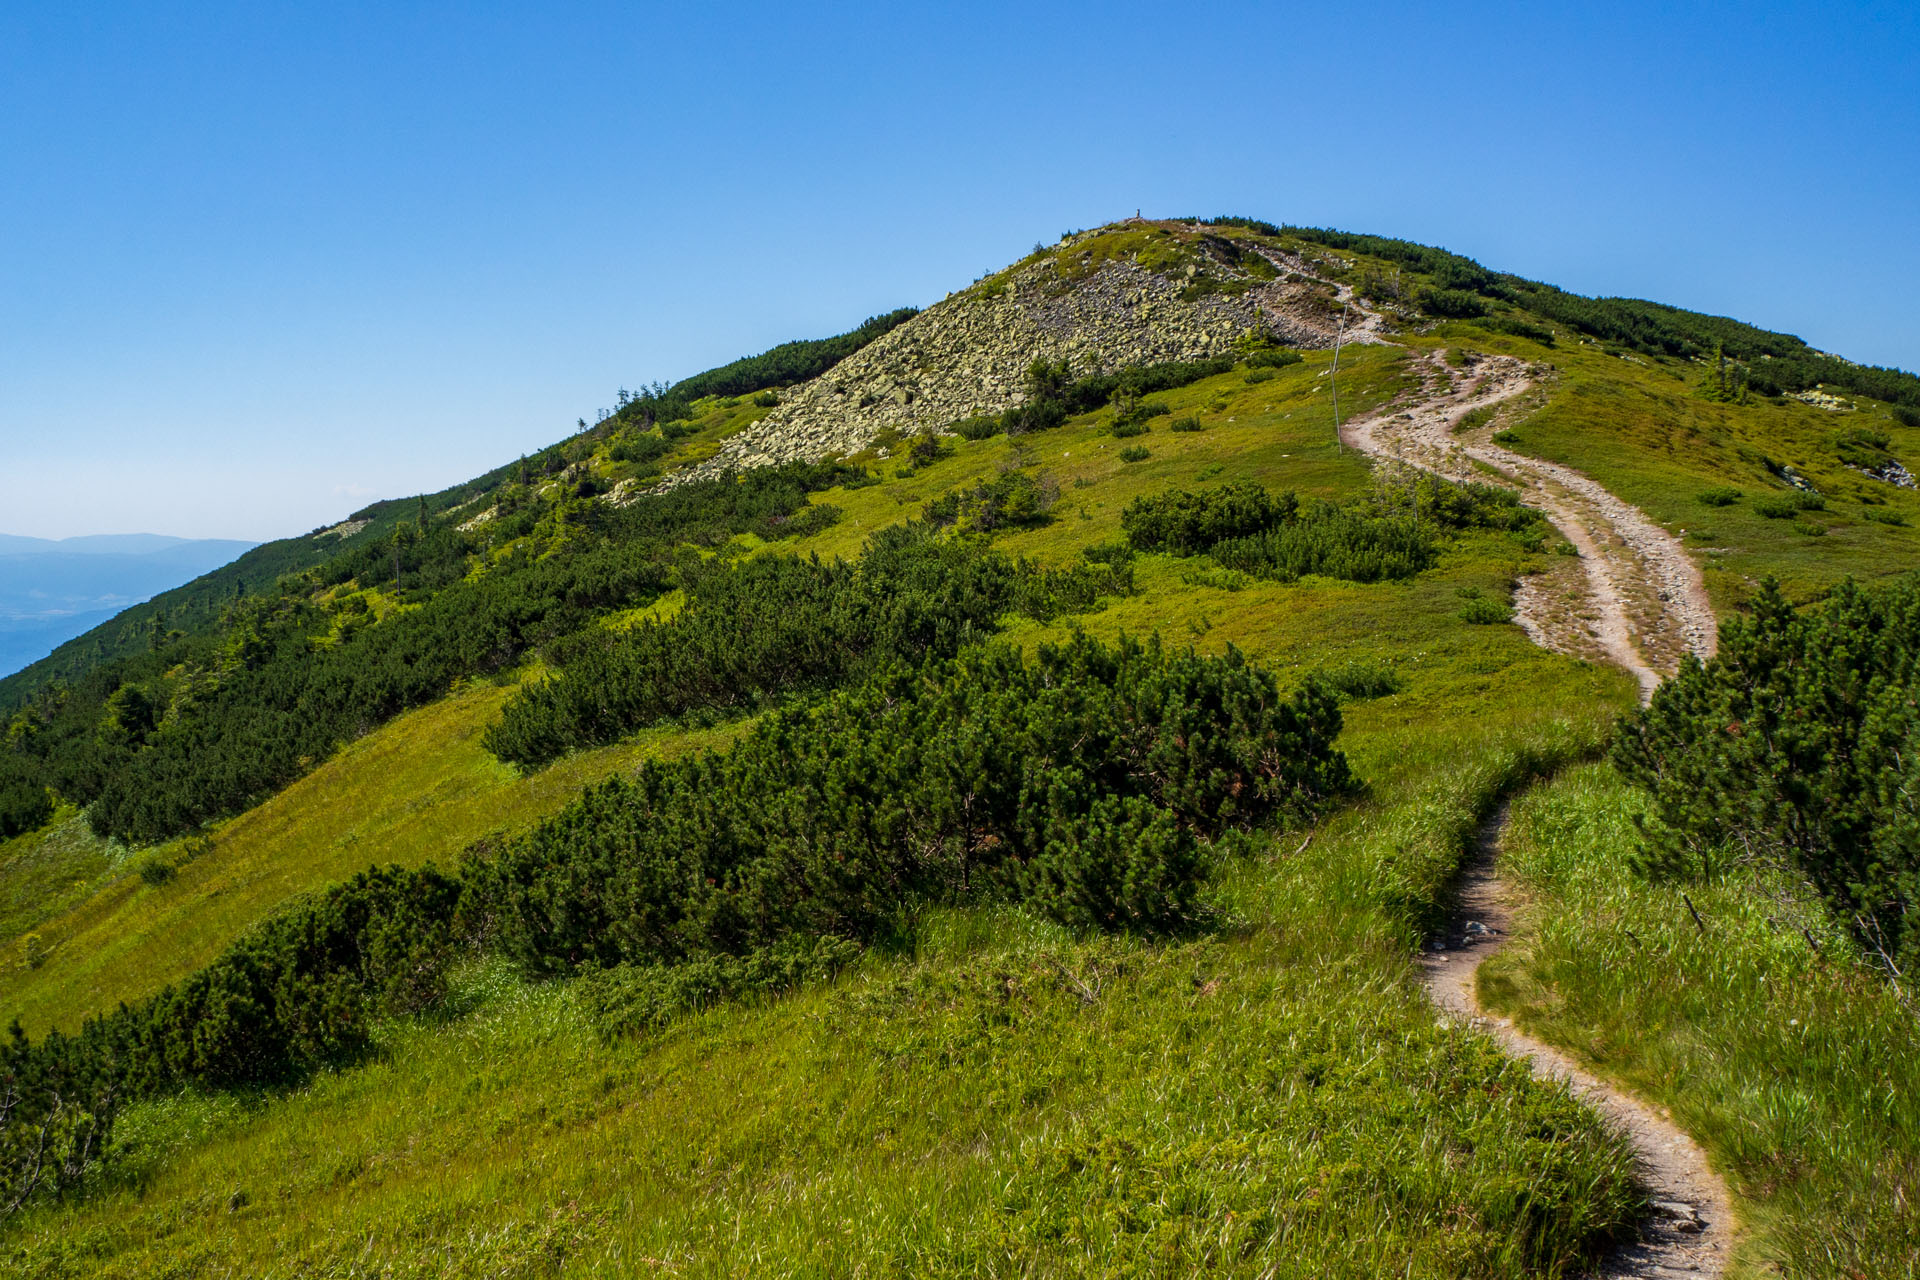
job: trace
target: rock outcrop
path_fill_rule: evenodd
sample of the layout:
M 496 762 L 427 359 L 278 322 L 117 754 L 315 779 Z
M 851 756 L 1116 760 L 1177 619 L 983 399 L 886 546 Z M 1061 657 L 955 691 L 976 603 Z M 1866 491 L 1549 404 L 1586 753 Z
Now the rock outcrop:
M 1330 347 L 1339 321 L 1330 290 L 1284 254 L 1177 225 L 1154 245 L 1157 270 L 1097 242 L 1115 229 L 1084 233 L 944 300 L 846 359 L 820 378 L 783 390 L 780 407 L 724 444 L 716 456 L 666 477 L 663 488 L 727 471 L 857 453 L 889 431 L 907 435 L 940 431 L 969 416 L 1000 413 L 1023 402 L 1025 371 L 1036 358 L 1069 361 L 1075 375 L 1110 372 L 1129 365 L 1208 358 L 1229 352 L 1244 335 L 1257 329 L 1290 346 Z

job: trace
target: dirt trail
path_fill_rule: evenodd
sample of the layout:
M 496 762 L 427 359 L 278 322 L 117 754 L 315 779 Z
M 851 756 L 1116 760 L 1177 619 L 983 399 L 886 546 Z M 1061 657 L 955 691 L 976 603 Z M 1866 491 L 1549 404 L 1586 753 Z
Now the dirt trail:
M 1451 930 L 1431 940 L 1422 960 L 1429 995 L 1443 1011 L 1495 1037 L 1511 1055 L 1528 1060 L 1536 1077 L 1564 1082 L 1575 1096 L 1597 1110 L 1632 1141 L 1638 1157 L 1638 1171 L 1654 1208 L 1640 1239 L 1614 1252 L 1597 1274 L 1603 1277 L 1721 1276 L 1731 1235 L 1730 1203 L 1724 1182 L 1713 1172 L 1700 1148 L 1659 1109 L 1591 1075 L 1566 1055 L 1525 1034 L 1506 1019 L 1486 1012 L 1477 1002 L 1474 983 L 1479 966 L 1505 943 L 1512 929 L 1508 892 L 1496 876 L 1495 861 L 1507 814 L 1504 805 L 1482 829 L 1474 859 L 1464 870 L 1459 888 L 1460 911 Z
M 1643 703 L 1686 654 L 1710 657 L 1717 641 L 1715 619 L 1699 572 L 1675 536 L 1577 470 L 1504 450 L 1490 438 L 1505 418 L 1530 403 L 1542 373 L 1511 357 L 1483 356 L 1458 369 L 1436 353 L 1412 356 L 1421 385 L 1399 402 L 1343 426 L 1342 441 L 1375 457 L 1459 480 L 1505 482 L 1548 517 L 1579 555 L 1557 558 L 1553 570 L 1521 580 L 1515 592 L 1516 619 L 1536 643 L 1556 651 L 1615 662 L 1637 677 Z M 1507 814 L 1505 806 L 1483 827 L 1473 861 L 1462 871 L 1458 914 L 1447 933 L 1430 940 L 1422 961 L 1429 995 L 1441 1010 L 1493 1035 L 1511 1054 L 1526 1059 L 1537 1077 L 1560 1081 L 1631 1139 L 1654 1212 L 1638 1241 L 1617 1251 L 1599 1271 L 1604 1277 L 1721 1276 L 1732 1233 L 1729 1192 L 1692 1139 L 1658 1109 L 1588 1073 L 1568 1057 L 1479 1006 L 1475 991 L 1477 969 L 1511 934 L 1511 894 L 1496 874 L 1495 861 Z M 1359 341 L 1380 341 L 1377 323 L 1360 327 Z M 1378 320 L 1343 287 L 1341 299 Z M 1460 431 L 1463 419 L 1483 408 L 1474 425 Z
M 1687 652 L 1705 658 L 1714 652 L 1717 628 L 1700 573 L 1675 536 L 1580 472 L 1502 448 L 1491 440 L 1502 413 L 1526 402 L 1537 385 L 1533 368 L 1511 357 L 1483 356 L 1464 368 L 1452 368 L 1436 353 L 1413 356 L 1421 386 L 1399 402 L 1342 426 L 1342 441 L 1374 456 L 1458 480 L 1506 483 L 1544 513 L 1578 553 L 1578 558 L 1560 558 L 1549 572 L 1523 578 L 1514 595 L 1517 621 L 1538 644 L 1557 651 L 1615 662 L 1636 676 L 1645 699 Z M 1486 420 L 1456 435 L 1461 420 L 1481 408 L 1496 411 Z

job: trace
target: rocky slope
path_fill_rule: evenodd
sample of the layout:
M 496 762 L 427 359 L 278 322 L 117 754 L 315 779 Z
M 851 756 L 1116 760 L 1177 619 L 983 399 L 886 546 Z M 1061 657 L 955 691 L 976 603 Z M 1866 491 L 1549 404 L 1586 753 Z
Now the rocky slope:
M 1289 346 L 1331 346 L 1341 320 L 1330 289 L 1311 277 L 1309 265 L 1229 232 L 1183 223 L 1130 223 L 1075 235 L 935 305 L 814 380 L 785 390 L 779 408 L 725 443 L 718 455 L 669 477 L 666 486 L 733 470 L 856 453 L 890 432 L 908 435 L 939 431 L 968 416 L 1001 412 L 1022 402 L 1024 372 L 1035 359 L 1068 360 L 1076 375 L 1107 372 L 1129 365 L 1205 358 L 1226 353 L 1249 331 L 1263 331 Z

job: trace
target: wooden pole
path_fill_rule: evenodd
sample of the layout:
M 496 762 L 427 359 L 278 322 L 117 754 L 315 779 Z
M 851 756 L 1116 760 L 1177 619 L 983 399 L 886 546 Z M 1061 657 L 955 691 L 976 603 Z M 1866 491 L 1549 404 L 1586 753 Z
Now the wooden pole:
M 1344 302 L 1336 333 L 1336 341 L 1330 375 L 1336 453 L 1344 453 L 1340 432 L 1340 425 L 1338 401 L 1337 376 L 1347 308 Z

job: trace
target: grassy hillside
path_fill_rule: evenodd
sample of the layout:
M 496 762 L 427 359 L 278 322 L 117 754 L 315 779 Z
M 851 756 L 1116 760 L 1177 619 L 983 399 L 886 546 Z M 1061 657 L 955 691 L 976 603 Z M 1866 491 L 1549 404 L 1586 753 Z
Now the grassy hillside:
M 25 922 L 10 934 L 22 959 L 0 975 L 0 1000 L 32 1030 L 75 1026 L 87 1015 L 148 994 L 204 964 L 246 927 L 298 892 L 338 881 L 368 865 L 452 862 L 467 844 L 502 826 L 553 812 L 588 782 L 609 775 L 656 748 L 667 752 L 711 746 L 730 731 L 654 731 L 626 745 L 590 752 L 521 779 L 485 751 L 478 739 L 514 686 L 482 684 L 403 717 L 359 741 L 284 792 L 204 838 L 188 837 L 134 856 L 66 827 L 81 856 L 120 870 L 117 879 L 66 911 Z M 1064 562 L 1119 533 L 1119 514 L 1130 499 L 1177 483 L 1204 484 L 1232 475 L 1331 497 L 1366 484 L 1365 460 L 1335 449 L 1318 357 L 1272 381 L 1248 386 L 1238 373 L 1212 378 L 1168 397 L 1214 424 L 1200 432 L 1151 434 L 1160 455 L 1142 463 L 1122 463 L 1100 413 L 1044 437 L 1052 456 L 1038 470 L 1059 480 L 1063 496 L 1051 524 L 1002 540 L 1009 551 Z M 1408 664 L 1427 662 L 1429 649 L 1492 646 L 1503 658 L 1480 655 L 1469 678 L 1482 684 L 1532 648 L 1511 628 L 1494 635 L 1453 618 L 1461 587 L 1499 592 L 1524 557 L 1517 549 L 1487 560 L 1483 548 L 1446 576 L 1370 594 L 1349 584 L 1277 584 L 1193 579 L 1167 557 L 1145 558 L 1140 593 L 1075 623 L 1103 636 L 1159 631 L 1213 653 L 1233 644 L 1282 669 L 1365 654 L 1379 659 L 1379 629 L 1394 628 Z M 870 531 L 917 515 L 926 499 L 997 476 L 1015 446 L 1000 438 L 966 445 L 908 477 L 852 490 L 830 488 L 815 499 L 846 511 L 841 522 L 810 541 L 823 555 L 855 555 Z M 1397 390 L 1399 356 L 1382 348 L 1352 357 L 1344 392 L 1357 404 L 1377 402 Z M 137 869 L 155 863 L 179 869 L 161 885 L 147 884 Z M 1031 645 L 1062 630 L 1030 623 L 1012 633 Z M 1409 591 L 1428 603 L 1434 617 L 1417 621 L 1403 606 Z M 749 555 L 784 552 L 749 535 L 736 544 Z M 28 835 L 16 840 L 24 860 L 43 838 Z M 29 933 L 38 966 L 25 964 Z M 1327 644 L 1330 628 L 1347 643 Z
M 641 1266 L 707 1273 L 1071 1274 L 1532 1275 L 1557 1272 L 1630 1211 L 1623 1156 L 1564 1095 L 1537 1085 L 1475 1036 L 1437 1026 L 1410 978 L 1409 940 L 1496 790 L 1595 742 L 1592 710 L 1631 698 L 1624 678 L 1530 651 L 1495 649 L 1524 680 L 1483 683 L 1477 695 L 1434 697 L 1452 681 L 1415 676 L 1408 698 L 1355 707 L 1348 743 L 1375 796 L 1316 831 L 1260 843 L 1235 864 L 1220 892 L 1238 923 L 1218 935 L 1169 946 L 1085 939 L 999 913 L 934 914 L 903 953 L 873 958 L 838 983 L 767 1004 L 722 1007 L 641 1039 L 601 1040 L 580 983 L 527 987 L 495 968 L 470 972 L 447 1019 L 390 1027 L 375 1060 L 282 1095 L 179 1099 L 128 1117 L 136 1160 L 86 1202 L 38 1213 L 15 1239 L 23 1274 L 352 1274 L 626 1274 Z
M 1848 465 L 1848 458 L 1920 459 L 1920 426 L 1908 425 L 1900 406 L 1848 397 L 1849 409 L 1818 408 L 1794 399 L 1749 396 L 1745 403 L 1718 403 L 1697 394 L 1710 368 L 1690 361 L 1608 352 L 1600 346 L 1563 342 L 1550 349 L 1524 339 L 1484 335 L 1466 322 L 1448 322 L 1422 341 L 1510 353 L 1551 365 L 1555 375 L 1540 404 L 1508 423 L 1500 441 L 1505 447 L 1576 467 L 1679 534 L 1698 560 L 1718 608 L 1727 610 L 1744 600 L 1759 577 L 1774 575 L 1794 599 L 1809 599 L 1844 576 L 1868 579 L 1908 571 L 1920 552 L 1920 491 L 1890 484 Z M 1786 469 L 1806 480 L 1822 499 L 1818 508 L 1793 510 L 1783 502 L 1799 492 L 1780 473 Z M 1861 449 L 1860 435 L 1881 436 L 1887 445 Z
M 734 729 L 650 733 L 618 746 L 574 757 L 556 768 L 523 778 L 480 748 L 479 737 L 513 687 L 477 685 L 375 731 L 258 808 L 210 832 L 131 855 L 94 838 L 74 819 L 2 846 L 8 889 L 18 897 L 8 919 L 7 964 L 0 968 L 0 1003 L 36 1035 L 54 1026 L 74 1031 L 84 1018 L 147 995 L 203 966 L 243 932 L 296 895 L 345 878 L 369 865 L 452 863 L 473 840 L 550 815 L 587 785 L 650 756 L 668 756 L 723 744 Z
M 131 1161 L 87 1201 L 45 1212 L 20 1235 L 22 1269 L 137 1274 L 164 1255 L 199 1269 L 345 1269 L 365 1249 L 360 1221 L 416 1224 L 375 1251 L 398 1269 L 482 1273 L 531 1265 L 613 1273 L 648 1256 L 711 1272 L 889 1264 L 919 1270 L 1106 1270 L 1129 1265 L 1265 1271 L 1279 1246 L 1325 1273 L 1520 1274 L 1568 1265 L 1631 1214 L 1622 1154 L 1584 1115 L 1468 1037 L 1435 1027 L 1408 980 L 1407 947 L 1491 795 L 1528 768 L 1592 746 L 1600 713 L 1631 698 L 1628 680 L 1535 650 L 1516 630 L 1462 620 L 1462 590 L 1498 593 L 1529 554 L 1496 534 L 1464 535 L 1435 570 L 1410 583 L 1242 582 L 1163 555 L 1140 560 L 1140 591 L 1080 621 L 1105 634 L 1159 630 L 1216 651 L 1231 643 L 1297 672 L 1365 653 L 1405 688 L 1352 711 L 1348 747 L 1376 794 L 1292 856 L 1300 835 L 1239 860 L 1218 893 L 1241 924 L 1183 945 L 1103 942 L 990 911 L 927 916 L 903 955 L 877 954 L 844 983 L 765 1006 L 716 1011 L 654 1040 L 600 1040 L 577 983 L 528 988 L 492 967 L 470 973 L 448 1014 L 383 1031 L 378 1059 L 247 1105 L 223 1096 L 151 1104 L 127 1117 Z M 1148 460 L 1122 463 L 1102 413 L 1043 436 L 1063 493 L 1051 523 L 1005 540 L 1026 554 L 1064 559 L 1115 536 L 1125 502 L 1142 493 L 1234 474 L 1337 498 L 1369 484 L 1363 463 L 1335 450 L 1318 360 L 1261 383 L 1226 374 L 1169 397 L 1204 419 L 1201 431 L 1147 433 Z M 479 689 L 397 721 L 226 829 L 233 853 L 195 860 L 158 891 L 126 878 L 92 903 L 130 926 L 161 893 L 205 903 L 194 868 L 264 862 L 271 847 L 313 884 L 347 870 L 340 843 L 378 818 L 286 840 L 346 789 L 431 793 L 434 777 L 396 778 L 407 744 L 480 720 L 502 691 Z M 847 506 L 833 539 L 915 513 L 924 499 L 999 475 L 1012 443 L 973 442 L 907 476 L 818 496 Z M 485 764 L 436 751 L 465 786 L 422 817 L 447 843 L 502 816 Z M 1396 352 L 1359 354 L 1346 395 L 1378 400 L 1399 385 Z M 555 788 L 631 754 L 625 745 L 510 785 Z M 107 964 L 126 995 L 166 978 L 167 944 L 143 965 Z M 1188 1188 L 1137 1222 L 1135 1204 L 1148 1183 Z M 1388 1226 L 1358 1237 L 1345 1224 L 1364 1204 Z M 1013 634 L 1031 645 L 1066 624 L 1030 624 Z M 1098 983 L 1092 1005 L 1060 971 Z M 253 832 L 260 854 L 242 863 L 240 832 Z M 1448 1149 L 1487 1153 L 1464 1165 Z
M 1606 765 L 1576 769 L 1522 798 L 1503 861 L 1532 897 L 1524 944 L 1493 960 L 1482 978 L 1483 996 L 1536 1033 L 1577 1052 L 1612 1076 L 1671 1110 L 1732 1180 L 1749 1230 L 1741 1274 L 1910 1276 L 1920 1252 L 1920 1222 L 1912 1207 L 1920 1194 L 1920 1025 L 1892 987 L 1854 956 L 1844 933 L 1792 877 L 1753 866 L 1733 868 L 1705 883 L 1652 884 L 1631 871 L 1644 800 Z
M 620 392 L 621 413 L 572 439 L 562 440 L 469 481 L 420 498 L 378 501 L 350 514 L 336 524 L 255 547 L 227 565 L 132 608 L 56 649 L 46 658 L 0 680 L 0 713 L 12 712 L 54 681 L 73 683 L 101 664 L 135 656 L 148 647 L 154 625 L 194 635 L 212 630 L 236 599 L 270 588 L 282 577 L 317 568 L 347 551 L 376 546 L 424 510 L 429 518 L 469 517 L 505 485 L 530 476 L 549 477 L 595 454 L 595 447 L 622 424 L 638 418 L 646 405 L 649 424 L 663 405 L 670 416 L 687 414 L 696 400 L 735 397 L 817 375 L 915 314 L 909 307 L 872 318 L 847 333 L 824 339 L 794 341 L 636 397 Z
M 1893 1275 L 1912 1258 L 1911 1015 L 1792 879 L 1747 868 L 1690 891 L 1707 924 L 1633 871 L 1632 794 L 1594 761 L 1636 693 L 1626 674 L 1542 651 L 1503 618 L 1517 578 L 1568 563 L 1542 525 L 1425 517 L 1401 483 L 1335 443 L 1331 352 L 1245 352 L 1140 396 L 1036 369 L 1025 406 L 943 438 L 885 435 L 844 463 L 644 496 L 655 480 L 708 458 L 772 407 L 758 388 L 838 352 L 801 344 L 632 398 L 598 428 L 428 506 L 383 510 L 372 550 L 311 562 L 217 626 L 91 669 L 65 700 L 45 691 L 9 729 L 16 751 L 62 751 L 75 786 L 101 761 L 151 760 L 184 725 L 284 730 L 325 696 L 340 737 L 257 786 L 265 798 L 145 848 L 100 839 L 71 803 L 0 847 L 0 1003 L 37 1037 L 129 1004 L 158 1036 L 207 974 L 277 964 L 287 1008 L 315 955 L 364 939 L 295 1033 L 322 1047 L 256 1072 L 249 1023 L 212 1012 L 184 1033 L 212 1047 L 156 1087 L 131 1081 L 109 1151 L 0 1229 L 0 1254 L 19 1275 L 1135 1274 L 1496 1276 L 1577 1275 L 1642 1212 L 1624 1142 L 1470 1031 L 1437 1021 L 1418 984 L 1417 946 L 1447 908 L 1447 885 L 1497 800 L 1557 774 L 1521 798 L 1510 857 L 1535 897 L 1534 941 L 1490 970 L 1486 996 L 1674 1110 L 1730 1174 L 1749 1228 L 1736 1274 Z M 796 801 L 795 853 L 732 869 L 760 898 L 665 859 L 628 884 L 607 866 L 661 833 L 753 845 L 742 796 L 676 794 L 657 762 L 713 750 L 810 761 L 838 690 L 886 690 L 984 639 L 1033 655 L 1078 635 L 1245 656 L 1280 687 L 1337 691 L 1356 791 L 1206 842 L 1192 868 L 1203 908 L 1166 922 L 1066 927 L 1022 878 L 892 899 L 882 924 L 830 935 L 838 962 L 759 984 L 716 976 L 784 954 L 725 912 L 813 893 L 845 834 Z M 1349 345 L 1339 356 L 1342 416 L 1380 409 L 1409 387 L 1405 346 L 1510 353 L 1551 369 L 1535 397 L 1494 421 L 1506 446 L 1572 464 L 1688 537 L 1723 614 L 1772 573 L 1800 600 L 1912 565 L 1916 494 L 1862 471 L 1914 455 L 1902 374 L 1838 370 L 1786 337 L 1616 299 L 1592 304 L 1399 241 L 1242 224 L 1128 226 L 1080 242 L 1085 258 L 1181 269 L 1259 243 L 1282 247 L 1390 313 L 1399 345 Z M 1130 508 L 1231 485 L 1289 501 L 1260 536 L 1333 547 L 1304 574 L 1149 547 Z M 402 940 L 323 914 L 370 865 L 487 868 L 544 848 L 550 861 L 489 899 L 469 881 L 390 881 L 467 895 Z M 563 940 L 619 892 L 649 911 L 718 902 L 708 917 L 638 925 L 592 963 Z M 489 731 L 530 705 L 590 747 L 544 754 Z M 501 941 L 519 909 L 555 924 L 542 964 Z M 344 672 L 257 720 L 278 688 L 260 672 Z M 365 698 L 349 677 L 379 664 L 432 676 Z M 398 955 L 420 980 L 394 1005 L 367 996 Z M 989 794 L 985 768 L 928 797 L 958 811 Z M 1406 564 L 1373 572 L 1368 538 L 1414 547 Z M 1786 396 L 1815 374 L 1854 379 L 1830 398 Z M 1074 778 L 1051 764 L 1028 780 L 1058 802 Z M 1024 836 L 984 825 L 980 866 Z M 1730 386 L 1700 343 L 1720 344 L 1747 382 Z M 875 600 L 870 576 L 894 562 L 899 598 Z M 886 533 L 916 520 L 950 525 L 903 544 Z M 440 667 L 439 637 L 478 656 Z M 1021 856 L 1070 857 L 1057 835 Z M 818 572 L 752 576 L 818 556 Z M 190 793 L 185 764 L 153 775 Z

